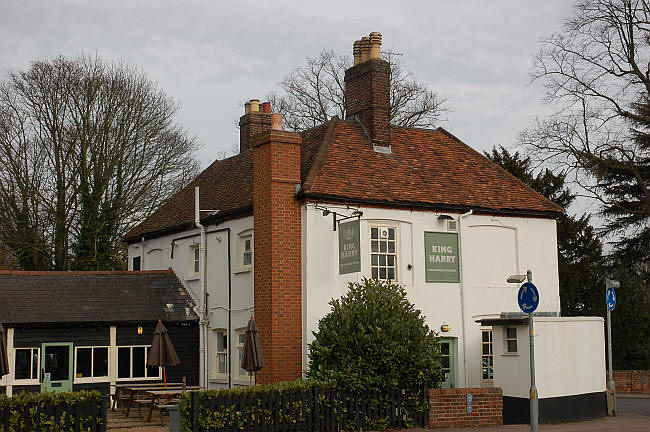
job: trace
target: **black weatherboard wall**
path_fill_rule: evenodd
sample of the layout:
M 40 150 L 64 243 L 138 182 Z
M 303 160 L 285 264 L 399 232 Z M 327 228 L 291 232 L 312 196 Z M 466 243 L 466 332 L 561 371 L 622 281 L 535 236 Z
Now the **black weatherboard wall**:
M 552 398 L 545 398 L 539 399 L 539 423 L 547 423 L 578 421 L 582 421 L 605 417 L 607 415 L 606 392 L 600 393 L 592 393 Z M 529 407 L 530 399 L 503 396 L 503 418 L 504 424 L 526 424 L 530 423 Z
M 185 377 L 188 385 L 198 385 L 199 375 L 199 335 L 198 320 L 178 323 L 169 323 L 163 322 L 168 331 L 170 339 L 181 361 L 180 365 L 166 368 L 167 381 L 172 382 L 181 382 L 183 377 Z M 147 345 L 151 344 L 154 329 L 156 323 L 149 323 L 145 324 L 140 324 L 143 328 L 142 336 L 137 334 L 137 325 L 117 325 L 117 346 L 138 345 Z

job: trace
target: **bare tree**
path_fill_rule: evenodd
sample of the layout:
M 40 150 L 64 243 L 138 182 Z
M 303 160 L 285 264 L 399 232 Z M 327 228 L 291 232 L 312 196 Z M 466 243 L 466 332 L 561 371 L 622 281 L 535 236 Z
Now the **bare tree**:
M 270 93 L 267 97 L 274 108 L 283 114 L 283 120 L 288 130 L 303 130 L 311 128 L 328 121 L 335 115 L 345 119 L 345 92 L 344 73 L 352 64 L 350 56 L 336 54 L 333 50 L 324 50 L 316 58 L 307 57 L 306 63 L 285 76 L 279 85 L 283 90 L 282 94 Z M 384 57 L 391 63 L 391 115 L 390 120 L 392 124 L 408 127 L 430 127 L 440 120 L 442 113 L 446 111 L 445 100 L 413 78 L 398 60 L 395 53 L 383 53 Z
M 22 267 L 28 269 L 85 269 L 118 268 L 123 265 L 123 247 L 120 242 L 122 235 L 136 223 L 153 212 L 160 204 L 191 179 L 198 170 L 198 162 L 192 157 L 197 145 L 174 121 L 178 106 L 140 71 L 124 63 L 106 63 L 98 58 L 81 57 L 73 59 L 60 57 L 50 61 L 35 61 L 28 71 L 11 73 L 8 80 L 0 85 L 0 242 L 8 246 Z
M 613 216 L 608 225 L 611 231 L 647 232 L 650 228 L 650 147 L 642 140 L 637 139 L 639 130 L 647 132 L 650 124 L 650 110 L 642 108 L 650 102 L 650 7 L 646 0 L 579 0 L 575 6 L 574 15 L 565 21 L 563 31 L 542 40 L 542 48 L 536 57 L 533 78 L 543 83 L 546 90 L 546 100 L 556 108 L 554 114 L 537 122 L 521 134 L 521 141 L 539 161 L 549 163 L 558 170 L 570 172 L 575 180 L 588 194 L 601 202 L 606 216 Z M 638 205 L 625 205 L 631 200 Z

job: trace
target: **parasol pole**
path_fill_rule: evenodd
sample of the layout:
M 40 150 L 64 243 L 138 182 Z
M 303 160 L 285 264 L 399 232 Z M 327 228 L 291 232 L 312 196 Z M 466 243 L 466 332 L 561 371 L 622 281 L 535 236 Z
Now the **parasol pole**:
M 167 387 L 166 376 L 166 369 L 164 365 L 163 367 L 163 371 L 164 385 L 165 389 Z

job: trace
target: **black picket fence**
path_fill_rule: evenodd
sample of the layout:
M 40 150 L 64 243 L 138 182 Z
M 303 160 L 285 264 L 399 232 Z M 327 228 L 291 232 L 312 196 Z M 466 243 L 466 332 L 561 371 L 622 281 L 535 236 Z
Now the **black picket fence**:
M 12 406 L 8 405 L 0 410 L 0 432 L 20 431 L 33 432 L 41 432 L 70 431 L 79 432 L 83 431 L 90 432 L 106 432 L 108 396 L 96 399 L 53 404 L 49 402 L 25 404 Z
M 186 431 L 198 432 L 213 431 L 287 432 L 296 431 L 325 432 L 347 430 L 378 430 L 390 427 L 426 427 L 428 419 L 428 409 L 427 390 L 423 388 L 415 390 L 394 390 L 385 392 L 369 391 L 356 393 L 314 386 L 310 388 L 258 394 L 250 393 L 211 396 L 200 392 L 193 392 L 190 399 L 189 419 L 182 422 Z

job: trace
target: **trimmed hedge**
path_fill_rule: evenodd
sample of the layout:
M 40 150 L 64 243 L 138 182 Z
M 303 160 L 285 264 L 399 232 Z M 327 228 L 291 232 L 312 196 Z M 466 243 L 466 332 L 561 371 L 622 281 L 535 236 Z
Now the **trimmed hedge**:
M 92 431 L 105 430 L 106 418 L 106 412 L 102 404 L 103 402 L 102 395 L 96 391 L 92 391 L 35 393 L 22 391 L 12 397 L 0 396 L 0 432 L 14 432 L 26 430 L 46 430 L 52 432 L 66 432 L 71 430 Z
M 181 432 L 192 432 L 192 418 L 198 431 L 233 430 L 253 430 L 278 431 L 297 428 L 303 430 L 337 430 L 341 428 L 348 430 L 381 430 L 390 426 L 411 427 L 425 424 L 428 407 L 424 389 L 405 391 L 400 390 L 353 392 L 335 387 L 334 384 L 309 379 L 240 388 L 185 393 L 180 396 L 179 411 L 181 419 Z

